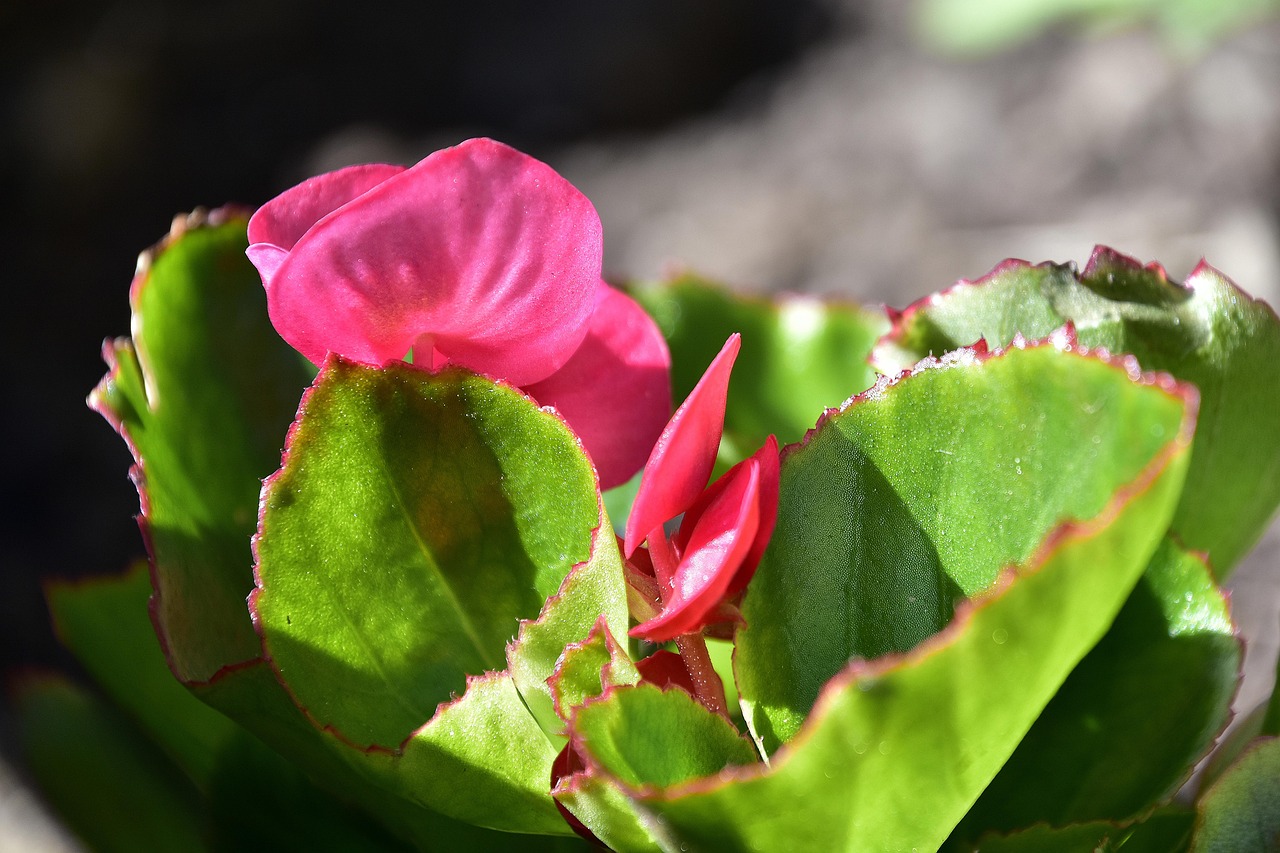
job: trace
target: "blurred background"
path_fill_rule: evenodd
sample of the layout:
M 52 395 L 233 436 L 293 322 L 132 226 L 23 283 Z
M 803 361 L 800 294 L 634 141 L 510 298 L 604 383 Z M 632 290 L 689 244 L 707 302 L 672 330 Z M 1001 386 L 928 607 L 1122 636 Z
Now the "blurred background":
M 38 666 L 75 670 L 48 629 L 39 578 L 119 571 L 142 552 L 126 447 L 82 401 L 101 375 L 100 341 L 128 332 L 127 290 L 137 253 L 163 236 L 174 213 L 231 202 L 255 206 L 309 174 L 360 161 L 410 162 L 469 136 L 491 135 L 546 160 L 592 198 L 605 224 L 607 273 L 615 280 L 658 277 L 682 265 L 753 291 L 804 291 L 901 306 L 956 279 L 978 277 L 1006 257 L 1081 262 L 1101 242 L 1185 277 L 1202 255 L 1252 293 L 1277 304 L 1280 276 L 1280 0 L 561 0 L 555 4 L 395 2 L 348 7 L 291 0 L 113 0 L 0 4 L 0 207 L 8 301 L 0 553 L 0 665 L 6 677 Z M 1241 709 L 1267 696 L 1274 674 L 1280 582 L 1280 533 L 1276 525 L 1233 579 L 1233 609 L 1250 644 Z M 25 784 L 11 719 L 0 704 L 0 850 L 75 850 Z

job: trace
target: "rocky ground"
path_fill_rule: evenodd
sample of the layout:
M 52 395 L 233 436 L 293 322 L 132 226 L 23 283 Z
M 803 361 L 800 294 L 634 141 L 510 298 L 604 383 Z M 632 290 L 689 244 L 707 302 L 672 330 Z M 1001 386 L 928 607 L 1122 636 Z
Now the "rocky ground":
M 606 226 L 607 267 L 614 278 L 651 278 L 682 264 L 747 289 L 831 294 L 901 306 L 960 277 L 977 277 L 1006 257 L 1083 262 L 1095 243 L 1107 244 L 1144 260 L 1161 260 L 1175 279 L 1188 273 L 1202 255 L 1252 293 L 1280 302 L 1280 29 L 1275 24 L 1243 32 L 1201 56 L 1175 56 L 1148 33 L 1136 31 L 1083 40 L 1058 32 L 996 57 L 950 59 L 921 50 L 901 2 L 844 3 L 829 8 L 829 30 L 795 61 L 745 81 L 717 106 L 661 130 L 551 142 L 538 151 L 593 199 Z M 1246 710 L 1269 694 L 1280 637 L 1280 526 L 1275 525 L 1232 581 L 1233 608 L 1248 646 L 1247 673 L 1237 706 Z M 304 174 L 358 160 L 414 161 L 437 142 L 455 141 L 461 134 L 437 129 L 428 140 L 364 124 L 327 135 L 305 158 L 280 168 L 279 187 Z M 0 766 L 0 849 L 60 850 L 72 845 L 42 814 L 14 771 Z

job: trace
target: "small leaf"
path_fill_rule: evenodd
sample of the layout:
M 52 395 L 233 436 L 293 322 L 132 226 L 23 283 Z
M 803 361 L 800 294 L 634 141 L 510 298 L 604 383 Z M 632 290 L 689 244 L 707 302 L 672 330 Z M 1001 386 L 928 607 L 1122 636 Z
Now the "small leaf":
M 1005 766 L 956 831 L 957 837 L 972 837 L 987 829 L 1010 830 L 1042 822 L 1057 826 L 1092 820 L 1129 818 L 1172 796 L 1230 719 L 1243 654 L 1224 596 L 1203 561 L 1166 537 L 1109 632 L 1072 673 Z
M 1063 341 L 985 356 L 965 350 L 941 365 L 881 385 L 824 419 L 805 443 L 784 455 L 778 527 L 742 606 L 748 628 L 739 632 L 736 669 L 748 723 L 769 752 L 796 733 L 825 683 L 850 661 L 906 652 L 950 623 L 955 603 L 989 588 L 1002 568 L 1024 564 L 1041 546 L 1047 534 L 1067 520 L 1093 518 L 1113 501 L 1117 489 L 1128 488 L 1190 439 L 1193 422 L 1185 406 L 1186 387 L 1162 389 L 1154 378 L 1134 382 L 1129 364 L 1084 357 Z M 1135 566 L 1115 564 L 1116 576 L 1128 576 Z M 1152 530 L 1152 549 L 1161 531 Z
M 672 787 L 691 780 L 719 774 L 729 767 L 755 764 L 759 760 L 753 747 L 722 717 L 708 710 L 687 692 L 678 688 L 663 689 L 645 683 L 616 688 L 579 709 L 570 721 L 573 741 L 588 759 L 589 772 L 604 772 L 635 792 Z
M 1253 299 L 1204 262 L 1180 285 L 1170 282 L 1158 265 L 1143 265 L 1100 246 L 1079 277 L 1068 267 L 1007 261 L 977 282 L 963 282 L 907 309 L 875 351 L 875 363 L 891 374 L 930 354 L 940 355 L 984 338 L 991 347 L 1006 345 L 1018 332 L 1028 338 L 1043 337 L 1069 320 L 1074 322 L 1081 345 L 1136 355 L 1143 369 L 1165 371 L 1200 388 L 1201 406 L 1188 483 L 1172 527 L 1187 548 L 1207 553 L 1218 579 L 1223 580 L 1261 534 L 1280 501 L 1280 371 L 1280 320 L 1266 303 Z
M 640 677 L 635 665 L 614 637 L 602 617 L 585 640 L 566 647 L 549 682 L 557 712 L 562 719 L 568 719 L 573 709 L 604 692 L 608 688 L 620 685 L 636 683 Z
M 558 711 L 549 683 L 567 646 L 585 640 L 602 620 L 606 629 L 612 636 L 625 636 L 629 617 L 625 585 L 617 542 L 608 523 L 603 518 L 593 535 L 592 557 L 585 563 L 575 566 L 556 595 L 548 599 L 536 621 L 521 622 L 517 638 L 507 649 L 508 671 L 528 710 L 557 747 L 564 744 L 563 720 Z
M 655 318 L 668 341 L 672 357 L 673 399 L 682 400 L 690 393 L 722 343 L 731 333 L 742 333 L 743 345 L 729 393 L 725 424 L 724 468 L 751 454 L 772 433 L 784 444 L 801 439 L 825 408 L 832 407 L 870 386 L 876 375 L 866 360 L 877 337 L 889 329 L 884 314 L 849 303 L 794 296 L 774 301 L 740 296 L 689 275 L 670 282 L 639 287 L 633 295 Z
M 156 620 L 172 671 L 186 682 L 204 682 L 224 667 L 253 659 L 261 651 L 243 602 L 252 587 L 250 537 L 253 531 L 261 479 L 277 467 L 285 433 L 309 373 L 300 357 L 277 336 L 268 319 L 262 284 L 246 256 L 245 219 L 233 212 L 219 211 L 178 220 L 169 238 L 143 258 L 131 291 L 134 338 L 107 344 L 103 351 L 111 370 L 90 396 L 90 405 L 106 417 L 129 444 L 137 464 L 133 473 L 143 507 L 140 522 L 154 568 Z
M 1193 853 L 1243 853 L 1247 851 L 1272 851 L 1280 841 L 1280 738 L 1260 738 L 1202 797 L 1198 805 L 1199 819 L 1192 847 Z
M 458 369 L 432 374 L 402 363 L 374 369 L 333 357 L 305 399 L 281 471 L 264 486 L 260 531 L 257 539 L 259 588 L 252 601 L 266 652 L 287 688 L 318 726 L 329 728 L 354 745 L 394 750 L 475 674 L 503 669 L 505 648 L 521 619 L 534 617 L 574 565 L 591 557 L 593 532 L 601 523 L 595 476 L 575 437 L 554 414 L 544 412 L 520 392 Z
M 462 698 L 441 707 L 432 720 L 406 742 L 401 756 L 378 760 L 391 788 L 408 799 L 467 823 L 512 832 L 571 835 L 571 830 L 555 808 L 549 793 L 552 763 L 558 751 L 524 706 L 508 674 L 491 674 L 471 679 Z

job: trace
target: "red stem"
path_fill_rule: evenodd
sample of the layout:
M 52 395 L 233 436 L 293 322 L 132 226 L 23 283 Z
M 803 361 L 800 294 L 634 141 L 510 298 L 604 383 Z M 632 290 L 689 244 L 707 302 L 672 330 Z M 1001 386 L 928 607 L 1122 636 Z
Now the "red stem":
M 695 688 L 695 695 L 702 704 L 714 712 L 728 718 L 727 702 L 723 684 L 711 660 L 703 634 L 700 630 L 677 636 L 675 641 L 684 665 L 689 673 Z M 678 558 L 664 531 L 658 529 L 648 537 L 649 552 L 661 601 L 665 604 L 672 591 Z

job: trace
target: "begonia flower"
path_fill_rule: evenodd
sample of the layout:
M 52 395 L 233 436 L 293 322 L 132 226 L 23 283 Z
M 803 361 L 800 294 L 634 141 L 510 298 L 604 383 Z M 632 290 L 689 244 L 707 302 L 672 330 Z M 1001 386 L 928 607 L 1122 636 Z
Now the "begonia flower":
M 771 435 L 757 452 L 728 471 L 708 488 L 705 484 L 713 468 L 723 428 L 729 376 L 740 345 L 740 337 L 733 334 L 665 428 L 646 465 L 624 536 L 624 554 L 633 569 L 642 572 L 652 569 L 661 600 L 658 612 L 632 630 L 631 635 L 659 643 L 697 631 L 722 619 L 725 602 L 743 591 L 752 577 L 772 533 L 777 513 L 780 473 L 777 440 Z M 683 519 L 674 537 L 668 538 L 663 525 L 683 513 Z M 642 542 L 648 542 L 647 554 L 638 551 Z
M 348 167 L 307 180 L 265 204 L 249 221 L 249 256 L 262 275 L 272 324 L 286 341 L 317 365 L 331 352 L 373 365 L 407 357 L 433 370 L 452 363 L 520 387 L 541 403 L 556 407 L 581 437 L 600 474 L 603 489 L 623 483 L 639 469 L 670 408 L 669 355 L 657 326 L 633 300 L 601 281 L 602 229 L 594 207 L 580 192 L 545 164 L 492 140 L 476 139 L 435 153 L 410 168 L 378 164 Z

